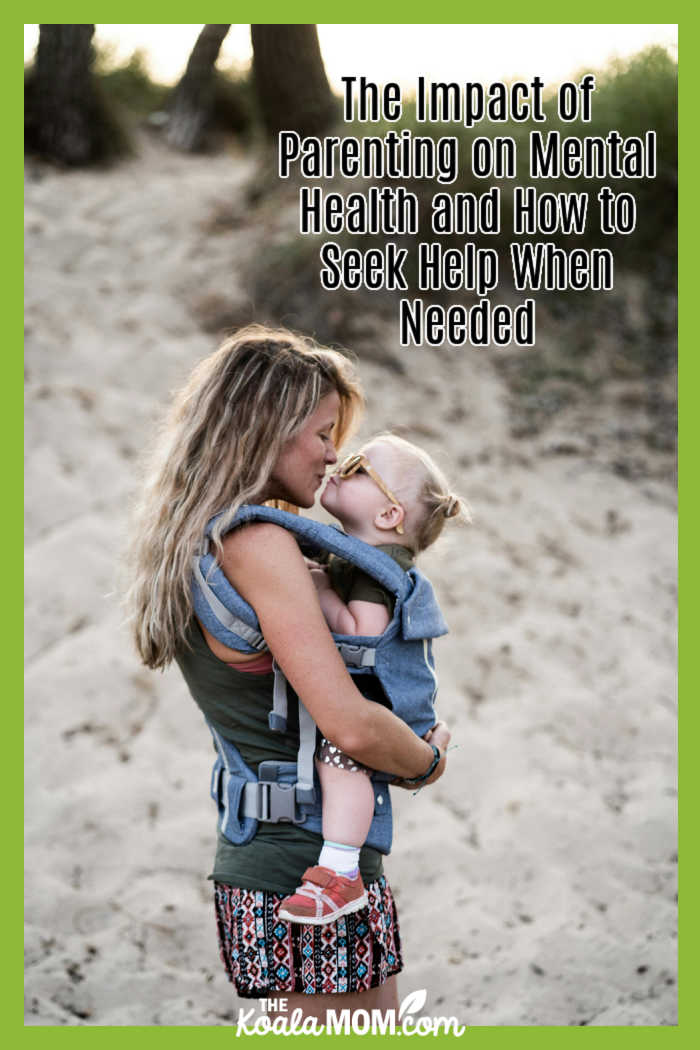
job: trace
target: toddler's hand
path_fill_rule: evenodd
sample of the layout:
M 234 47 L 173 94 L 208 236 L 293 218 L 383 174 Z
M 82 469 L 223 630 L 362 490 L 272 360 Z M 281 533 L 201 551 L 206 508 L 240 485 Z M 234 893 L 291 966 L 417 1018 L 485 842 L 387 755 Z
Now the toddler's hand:
M 314 568 L 310 568 L 310 574 L 313 582 L 318 592 L 324 591 L 331 588 L 330 580 L 328 576 L 327 571 L 321 566 Z

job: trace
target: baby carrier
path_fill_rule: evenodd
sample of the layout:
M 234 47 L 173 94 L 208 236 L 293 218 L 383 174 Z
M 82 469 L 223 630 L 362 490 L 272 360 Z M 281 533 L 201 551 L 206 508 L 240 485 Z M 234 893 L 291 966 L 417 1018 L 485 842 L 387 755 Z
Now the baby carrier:
M 342 557 L 371 576 L 396 597 L 392 619 L 381 636 L 365 637 L 332 634 L 339 652 L 352 676 L 375 675 L 393 711 L 421 736 L 435 723 L 434 703 L 437 687 L 431 642 L 448 631 L 429 582 L 414 566 L 405 572 L 389 555 L 328 525 L 269 507 L 248 505 L 239 509 L 228 530 L 252 521 L 268 521 L 294 532 L 304 555 L 317 556 L 325 551 Z M 259 766 L 257 776 L 243 760 L 237 748 L 208 720 L 217 752 L 212 777 L 211 793 L 219 809 L 219 829 L 234 844 L 247 843 L 256 833 L 258 821 L 291 821 L 312 831 L 321 832 L 321 796 L 314 765 L 316 726 L 299 698 L 298 703 L 300 743 L 296 762 L 263 761 Z M 206 629 L 225 645 L 247 654 L 267 650 L 255 612 L 229 582 L 205 541 L 204 549 L 193 561 L 192 594 L 195 614 Z M 391 776 L 372 772 L 375 801 L 374 817 L 366 843 L 386 854 L 390 851 L 392 831 L 391 806 L 387 783 Z M 270 732 L 287 730 L 287 686 L 282 671 L 274 664 L 273 706 L 268 716 Z M 206 536 L 210 535 L 219 515 L 207 523 Z

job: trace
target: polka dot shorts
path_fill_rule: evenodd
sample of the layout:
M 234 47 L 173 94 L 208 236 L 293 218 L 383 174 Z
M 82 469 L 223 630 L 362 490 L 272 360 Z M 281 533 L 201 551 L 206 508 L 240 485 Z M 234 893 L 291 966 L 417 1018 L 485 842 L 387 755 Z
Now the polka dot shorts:
M 331 765 L 349 772 L 361 772 L 369 775 L 370 770 L 360 762 L 355 760 L 323 737 L 317 749 L 316 756 L 321 762 Z

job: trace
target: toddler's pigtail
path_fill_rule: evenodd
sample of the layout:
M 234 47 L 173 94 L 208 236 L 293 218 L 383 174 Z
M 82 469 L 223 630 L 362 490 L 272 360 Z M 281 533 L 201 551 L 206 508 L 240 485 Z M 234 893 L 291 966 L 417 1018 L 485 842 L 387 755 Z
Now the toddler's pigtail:
M 464 500 L 450 491 L 443 496 L 440 509 L 446 519 L 458 518 L 463 524 L 471 523 L 472 517 L 469 508 Z
M 445 486 L 435 487 L 436 477 L 427 479 L 419 498 L 419 504 L 423 510 L 423 514 L 416 530 L 416 546 L 418 551 L 424 550 L 437 540 L 447 520 L 455 521 L 461 524 L 469 524 L 472 518 L 465 500 L 450 491 Z

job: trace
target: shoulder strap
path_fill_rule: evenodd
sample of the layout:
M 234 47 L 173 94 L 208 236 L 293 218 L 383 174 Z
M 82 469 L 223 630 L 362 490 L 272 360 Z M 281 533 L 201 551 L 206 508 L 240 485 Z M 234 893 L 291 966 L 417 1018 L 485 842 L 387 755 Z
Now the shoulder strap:
M 217 585 L 222 597 L 231 599 L 231 595 L 224 592 L 228 582 L 219 568 L 219 578 L 213 583 L 206 578 L 214 563 L 214 558 L 208 555 L 202 558 L 195 557 L 192 564 L 193 574 L 193 597 L 195 612 L 209 629 L 214 626 L 231 633 L 234 640 L 243 639 L 253 650 L 264 651 L 266 647 L 262 634 L 258 628 L 257 618 L 251 607 L 240 598 L 239 616 L 223 602 L 216 592 Z M 229 584 L 230 593 L 236 593 L 231 589 Z M 202 564 L 206 566 L 202 573 Z
M 287 529 L 302 539 L 312 549 L 333 553 L 356 565 L 375 579 L 402 601 L 412 587 L 406 572 L 387 554 L 353 537 L 349 537 L 335 527 L 274 508 L 256 505 L 247 505 L 239 509 L 228 531 L 243 524 L 254 521 L 267 521 Z M 223 515 L 216 515 L 207 525 L 206 534 L 210 535 L 215 523 Z

